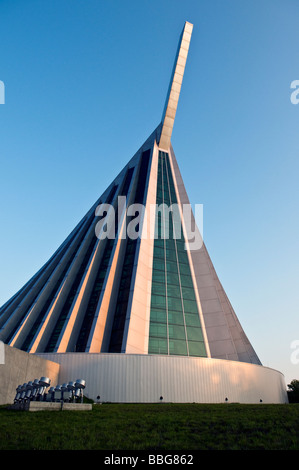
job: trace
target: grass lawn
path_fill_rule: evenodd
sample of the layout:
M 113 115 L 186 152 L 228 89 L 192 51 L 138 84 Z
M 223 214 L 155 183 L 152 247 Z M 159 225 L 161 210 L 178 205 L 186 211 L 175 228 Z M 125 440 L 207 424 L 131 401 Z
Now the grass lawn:
M 287 450 L 299 450 L 299 404 L 274 405 L 206 404 L 94 404 L 92 411 L 43 411 L 37 412 L 13 411 L 4 406 L 0 406 L 0 450 L 109 450 L 113 451 L 122 450 L 164 451 L 175 450 Z

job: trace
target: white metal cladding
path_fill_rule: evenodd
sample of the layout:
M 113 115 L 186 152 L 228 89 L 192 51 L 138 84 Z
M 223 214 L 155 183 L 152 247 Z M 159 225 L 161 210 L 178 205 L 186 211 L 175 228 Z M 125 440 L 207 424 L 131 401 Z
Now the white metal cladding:
M 279 371 L 259 365 L 219 359 L 172 356 L 101 353 L 47 353 L 37 355 L 61 364 L 59 380 L 62 383 L 82 378 L 86 381 L 85 395 L 95 400 L 100 396 L 100 402 L 146 403 L 159 402 L 162 396 L 164 402 L 189 403 L 224 403 L 227 397 L 227 402 L 252 403 L 280 403 L 287 403 L 288 401 L 284 377 Z

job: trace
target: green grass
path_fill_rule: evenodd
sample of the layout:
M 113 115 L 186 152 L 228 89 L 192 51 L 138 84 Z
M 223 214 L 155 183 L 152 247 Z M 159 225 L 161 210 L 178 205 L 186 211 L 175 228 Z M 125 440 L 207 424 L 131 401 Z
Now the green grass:
M 147 451 L 192 450 L 299 450 L 299 404 L 278 405 L 202 404 L 160 404 L 113 404 L 93 405 L 92 411 L 43 411 L 37 412 L 13 411 L 4 406 L 0 407 L 0 450 L 56 450 L 60 449 L 71 450 L 93 449 L 102 450 L 143 450 Z

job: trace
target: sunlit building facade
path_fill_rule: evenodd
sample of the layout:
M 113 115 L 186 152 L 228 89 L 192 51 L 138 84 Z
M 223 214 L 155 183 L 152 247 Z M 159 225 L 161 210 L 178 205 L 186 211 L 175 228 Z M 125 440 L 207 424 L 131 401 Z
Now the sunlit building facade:
M 61 364 L 61 383 L 75 376 L 86 378 L 86 394 L 95 400 L 121 402 L 149 402 L 161 400 L 175 402 L 220 402 L 224 401 L 255 402 L 287 402 L 283 375 L 279 371 L 263 367 L 244 331 L 219 280 L 200 233 L 193 212 L 188 212 L 191 219 L 187 221 L 183 208 L 191 207 L 171 143 L 171 135 L 185 68 L 193 26 L 186 21 L 180 40 L 165 106 L 160 124 L 131 159 L 40 271 L 0 309 L 0 340 L 10 346 Z M 189 223 L 193 228 L 191 240 Z

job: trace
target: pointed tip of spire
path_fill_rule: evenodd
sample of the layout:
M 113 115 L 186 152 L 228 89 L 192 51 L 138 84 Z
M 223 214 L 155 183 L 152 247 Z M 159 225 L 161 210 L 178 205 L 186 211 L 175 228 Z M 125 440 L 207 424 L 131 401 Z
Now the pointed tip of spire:
M 185 22 L 185 28 L 188 28 L 186 29 L 191 31 L 190 32 L 192 31 L 194 25 L 190 22 L 186 21 Z
M 170 143 L 175 116 L 179 97 L 186 63 L 193 28 L 193 24 L 187 21 L 186 21 L 181 35 L 176 56 L 172 74 L 169 87 L 161 123 L 162 127 L 159 145 L 161 149 L 168 151 Z

